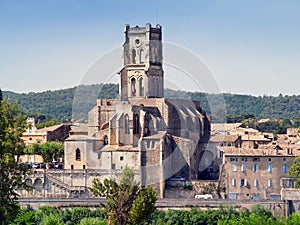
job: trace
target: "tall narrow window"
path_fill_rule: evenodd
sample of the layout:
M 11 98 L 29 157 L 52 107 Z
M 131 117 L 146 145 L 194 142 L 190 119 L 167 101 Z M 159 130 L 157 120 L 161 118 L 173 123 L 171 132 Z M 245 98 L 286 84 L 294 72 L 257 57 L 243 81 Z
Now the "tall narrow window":
M 234 164 L 232 164 L 232 171 L 235 172 L 237 171 L 236 165 Z
M 107 135 L 105 135 L 103 140 L 103 144 L 106 145 L 108 145 L 108 139 Z
M 268 186 L 270 187 L 274 186 L 273 185 L 272 179 L 269 179 L 268 182 Z
M 242 164 L 241 167 L 241 172 L 245 172 L 246 168 L 245 170 L 245 164 Z
M 145 59 L 145 56 L 144 51 L 145 50 L 141 49 L 140 54 L 140 63 L 144 63 Z
M 240 185 L 241 187 L 246 186 L 247 186 L 247 179 L 241 179 L 240 181 Z
M 255 179 L 254 182 L 254 186 L 257 187 L 258 187 L 259 183 L 258 179 Z
M 131 96 L 136 96 L 136 80 L 137 79 L 133 78 L 131 80 Z
M 272 166 L 271 162 L 268 166 L 268 172 L 271 173 L 272 173 Z
M 144 83 L 143 78 L 140 78 L 139 81 L 140 95 L 140 96 L 144 96 Z
M 129 117 L 127 113 L 125 116 L 125 133 L 128 134 L 130 133 L 129 121 Z
M 81 153 L 79 148 L 77 148 L 75 154 L 75 159 L 78 161 L 82 160 L 81 159 Z
M 253 172 L 256 172 L 258 169 L 258 164 L 254 164 L 253 167 Z
M 236 184 L 236 179 L 233 178 L 232 181 L 232 186 L 234 186 L 235 188 Z
M 132 51 L 132 64 L 136 64 L 136 51 L 134 48 Z
M 282 172 L 285 173 L 287 172 L 287 165 L 285 164 L 283 164 L 282 168 Z
M 136 112 L 134 115 L 133 121 L 134 123 L 133 132 L 134 134 L 138 134 L 140 129 L 139 116 Z

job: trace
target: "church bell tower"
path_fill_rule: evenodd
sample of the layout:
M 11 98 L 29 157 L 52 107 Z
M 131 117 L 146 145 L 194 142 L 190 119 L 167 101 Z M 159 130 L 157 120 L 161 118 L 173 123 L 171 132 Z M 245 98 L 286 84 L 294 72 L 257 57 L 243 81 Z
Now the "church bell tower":
M 153 27 L 148 22 L 145 27 L 138 27 L 140 26 L 131 27 L 128 25 L 125 26 L 125 41 L 123 45 L 123 58 L 124 66 L 120 72 L 120 76 L 119 93 L 122 101 L 145 98 L 162 98 L 164 90 L 162 60 L 162 28 L 159 24 Z

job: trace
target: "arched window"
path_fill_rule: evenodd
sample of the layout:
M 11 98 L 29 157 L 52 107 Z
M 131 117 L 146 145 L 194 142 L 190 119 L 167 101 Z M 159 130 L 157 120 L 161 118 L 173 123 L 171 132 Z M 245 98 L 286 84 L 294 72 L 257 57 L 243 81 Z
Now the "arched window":
M 79 161 L 81 160 L 81 153 L 79 148 L 76 149 L 75 158 L 78 162 Z
M 130 133 L 129 121 L 129 117 L 127 113 L 125 116 L 125 133 L 128 134 Z
M 133 119 L 134 126 L 133 129 L 133 134 L 138 134 L 140 129 L 139 116 L 137 113 L 135 113 Z
M 140 96 L 144 96 L 144 85 L 143 78 L 141 78 L 139 80 L 139 84 L 140 91 L 139 94 L 140 92 Z
M 107 135 L 105 135 L 103 140 L 103 144 L 106 145 L 108 145 L 108 139 Z
M 137 79 L 133 78 L 131 80 L 131 96 L 136 96 L 136 80 Z
M 145 54 L 143 49 L 141 49 L 140 52 L 140 63 L 144 63 L 145 59 Z
M 132 64 L 136 64 L 136 51 L 134 48 L 132 51 Z

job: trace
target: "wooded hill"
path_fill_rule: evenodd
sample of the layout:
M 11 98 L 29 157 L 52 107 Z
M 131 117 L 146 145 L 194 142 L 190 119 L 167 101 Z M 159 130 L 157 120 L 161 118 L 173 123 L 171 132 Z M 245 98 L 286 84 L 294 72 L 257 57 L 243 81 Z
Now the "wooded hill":
M 20 94 L 12 92 L 3 91 L 3 96 L 8 99 L 11 103 L 17 101 L 23 112 L 29 115 L 43 115 L 48 118 L 56 119 L 60 121 L 67 121 L 71 119 L 73 114 L 73 118 L 77 119 L 86 120 L 88 111 L 96 104 L 96 98 L 117 98 L 118 94 L 118 84 L 96 84 L 94 85 L 81 85 L 76 87 L 65 89 L 35 93 L 33 92 Z M 203 109 L 210 115 L 212 115 L 213 121 L 220 122 L 224 122 L 224 115 L 230 116 L 235 115 L 252 114 L 252 116 L 258 119 L 262 118 L 281 119 L 286 118 L 293 119 L 300 116 L 300 95 L 286 96 L 260 96 L 258 97 L 249 95 L 227 94 L 207 94 L 199 92 L 188 92 L 165 89 L 165 98 L 179 98 L 196 100 L 200 101 Z M 223 109 L 222 102 L 225 102 L 226 112 Z

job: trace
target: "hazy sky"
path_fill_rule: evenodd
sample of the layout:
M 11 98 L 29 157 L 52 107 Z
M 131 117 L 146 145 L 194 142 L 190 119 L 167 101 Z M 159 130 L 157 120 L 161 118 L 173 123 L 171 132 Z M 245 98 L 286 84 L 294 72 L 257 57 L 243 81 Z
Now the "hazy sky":
M 203 1 L 161 1 L 113 0 L 109 1 L 83 0 L 0 0 L 0 86 L 2 90 L 9 90 L 17 92 L 34 92 L 72 87 L 80 84 L 90 65 L 106 53 L 122 45 L 124 37 L 123 33 L 125 24 L 144 26 L 148 21 L 154 26 L 157 22 L 163 26 L 163 40 L 183 47 L 190 50 L 202 59 L 210 68 L 219 87 L 222 92 L 228 92 L 257 95 L 300 94 L 300 1 L 296 0 L 257 0 L 245 1 L 231 0 L 215 1 L 211 0 Z M 182 82 L 187 84 L 183 89 L 189 89 L 189 82 Z M 191 82 L 190 89 L 194 90 Z

